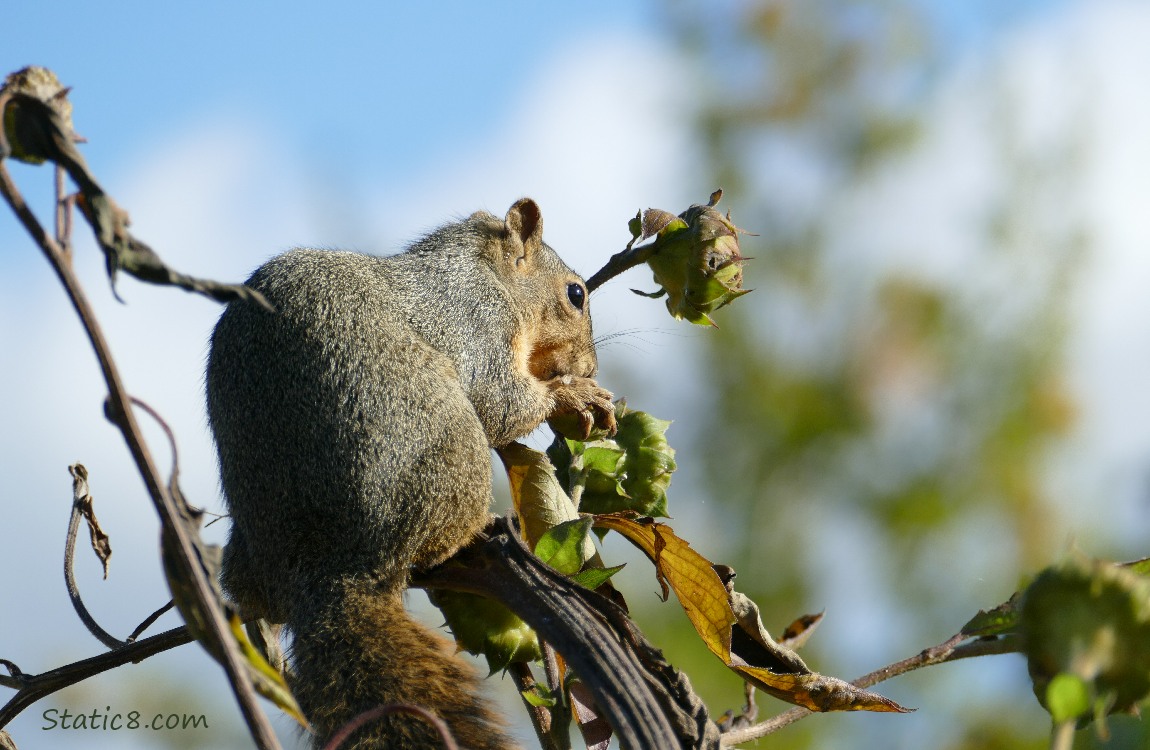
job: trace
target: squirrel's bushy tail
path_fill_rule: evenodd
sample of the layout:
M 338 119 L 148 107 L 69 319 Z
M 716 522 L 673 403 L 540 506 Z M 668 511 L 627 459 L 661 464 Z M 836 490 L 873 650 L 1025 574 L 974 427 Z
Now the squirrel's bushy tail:
M 469 750 L 506 750 L 517 747 L 480 693 L 476 671 L 456 655 L 453 643 L 416 622 L 405 610 L 401 590 L 389 590 L 379 583 L 355 579 L 334 584 L 325 602 L 294 615 L 289 625 L 294 632 L 292 690 L 315 731 L 317 747 L 359 714 L 379 706 L 397 703 L 414 704 L 433 712 L 446 722 L 460 747 Z M 438 732 L 426 721 L 408 712 L 386 716 L 363 727 L 341 746 L 342 750 L 386 748 L 390 750 L 427 750 L 443 748 Z

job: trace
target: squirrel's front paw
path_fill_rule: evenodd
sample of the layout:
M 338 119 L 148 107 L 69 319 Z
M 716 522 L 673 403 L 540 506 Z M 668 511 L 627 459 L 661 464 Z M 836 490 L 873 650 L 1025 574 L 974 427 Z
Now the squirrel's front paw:
M 594 379 L 567 375 L 556 377 L 546 382 L 555 404 L 547 422 L 558 432 L 570 438 L 586 441 L 595 427 L 606 431 L 608 435 L 614 435 L 617 429 L 611 393 L 598 385 Z

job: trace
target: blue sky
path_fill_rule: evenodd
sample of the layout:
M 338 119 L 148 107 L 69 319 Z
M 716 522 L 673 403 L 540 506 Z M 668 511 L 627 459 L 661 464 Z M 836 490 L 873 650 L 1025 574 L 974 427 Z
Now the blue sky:
M 112 194 L 131 211 L 137 233 L 180 270 L 236 280 L 272 253 L 302 242 L 386 251 L 447 217 L 481 208 L 500 211 L 524 193 L 540 198 L 551 244 L 587 274 L 626 241 L 625 222 L 639 207 L 679 208 L 710 193 L 693 168 L 688 113 L 676 106 L 686 68 L 663 36 L 658 3 L 595 1 L 575 3 L 326 3 L 323 10 L 300 3 L 21 3 L 5 10 L 0 74 L 34 62 L 52 67 L 73 90 L 77 129 L 90 140 L 83 151 Z M 946 51 L 938 90 L 926 108 L 924 147 L 833 211 L 830 239 L 866 261 L 943 278 L 963 273 L 973 241 L 950 230 L 979 208 L 978 193 L 997 186 L 993 150 L 986 148 L 987 92 L 1008 85 L 1039 134 L 1073 116 L 1082 90 L 1100 97 L 1091 136 L 1095 154 L 1083 182 L 1103 246 L 1080 294 L 1071 374 L 1094 399 L 1085 403 L 1083 445 L 1100 456 L 1084 471 L 1094 489 L 1128 483 L 1150 444 L 1148 429 L 1125 418 L 1131 408 L 1150 407 L 1144 386 L 1150 363 L 1130 341 L 1150 341 L 1150 318 L 1129 313 L 1149 282 L 1147 226 L 1127 210 L 1132 196 L 1150 194 L 1144 80 L 1150 80 L 1150 59 L 1135 50 L 1150 21 L 1136 2 L 1017 2 L 921 0 Z M 0 570 L 25 570 L 28 575 L 0 582 L 0 597 L 36 614 L 32 617 L 0 616 L 0 655 L 34 672 L 99 650 L 71 613 L 59 581 L 59 545 L 70 484 L 64 467 L 79 458 L 89 466 L 102 519 L 117 546 L 108 583 L 85 566 L 80 581 L 97 616 L 116 632 L 127 631 L 166 596 L 155 565 L 155 519 L 117 437 L 100 418 L 101 391 L 92 359 L 56 284 L 22 231 L 0 211 L 0 351 L 5 352 L 3 421 L 0 528 L 20 528 L 20 545 L 0 545 Z M 122 280 L 123 306 L 110 300 L 92 243 L 81 238 L 76 258 L 133 393 L 159 408 L 179 434 L 185 491 L 194 501 L 217 508 L 214 463 L 199 396 L 204 342 L 219 309 L 203 300 Z M 644 371 L 692 373 L 683 353 L 700 330 L 672 327 L 658 303 L 637 303 L 625 288 L 648 284 L 641 270 L 594 297 L 597 332 L 640 331 L 600 357 L 619 384 L 639 382 Z M 106 677 L 55 705 L 130 701 L 140 675 L 199 675 L 198 695 L 224 717 L 228 700 L 215 669 L 191 648 Z M 831 671 L 865 671 L 888 657 L 882 638 L 860 639 L 857 632 L 884 626 L 846 577 L 824 599 L 840 616 L 823 624 L 819 637 L 842 645 Z M 20 747 L 125 747 L 123 737 L 75 737 L 40 732 L 35 709 L 14 725 Z M 672 381 L 650 387 L 653 413 L 689 421 L 693 399 Z M 41 206 L 50 184 L 47 170 L 12 166 L 21 188 Z M 928 255 L 902 219 L 911 214 L 939 239 Z M 722 553 L 704 524 L 695 524 L 692 543 Z M 899 725 L 929 732 L 929 710 Z M 1130 535 L 1146 524 L 1130 505 Z M 686 466 L 675 487 L 690 486 Z
M 80 131 L 101 147 L 87 149 L 98 174 L 120 165 L 118 154 L 162 141 L 190 120 L 221 111 L 238 112 L 275 127 L 306 158 L 322 162 L 353 180 L 366 180 L 373 172 L 408 173 L 432 152 L 463 149 L 480 142 L 509 115 L 509 105 L 533 79 L 532 72 L 558 48 L 588 34 L 611 30 L 640 39 L 662 33 L 661 2 L 593 0 L 575 3 L 449 1 L 432 3 L 333 2 L 322 5 L 298 2 L 234 2 L 160 3 L 140 1 L 113 3 L 20 2 L 6 11 L 6 27 L 16 30 L 0 49 L 0 68 L 6 71 L 31 63 L 48 65 L 73 87 Z M 993 39 L 996 31 L 1066 2 L 1062 0 L 975 1 L 920 0 L 935 34 L 952 56 Z M 706 23 L 709 12 L 722 19 L 733 2 L 696 5 L 699 23 Z
M 29 63 L 47 64 L 72 86 L 83 133 L 102 146 L 90 155 L 97 168 L 107 155 L 159 141 L 191 119 L 221 110 L 238 111 L 274 126 L 309 158 L 332 162 L 337 169 L 359 176 L 381 171 L 402 172 L 412 169 L 425 153 L 478 141 L 506 115 L 508 101 L 533 80 L 532 71 L 560 45 L 589 32 L 614 28 L 637 34 L 654 14 L 654 3 L 594 1 L 575 3 L 431 3 L 335 2 L 322 4 L 294 2 L 114 3 L 20 3 L 8 16 L 8 26 L 25 32 L 8 38 L 0 54 L 5 71 Z

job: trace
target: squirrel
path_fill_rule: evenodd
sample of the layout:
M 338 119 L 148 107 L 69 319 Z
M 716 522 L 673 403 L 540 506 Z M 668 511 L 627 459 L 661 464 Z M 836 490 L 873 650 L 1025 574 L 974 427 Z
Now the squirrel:
M 362 712 L 394 702 L 420 705 L 443 718 L 462 748 L 504 750 L 515 745 L 481 694 L 474 669 L 456 656 L 454 644 L 411 619 L 402 602 L 412 567 L 437 565 L 469 542 L 488 520 L 491 497 L 491 450 L 521 438 L 552 416 L 575 416 L 580 430 L 614 429 L 613 397 L 594 380 L 597 368 L 586 285 L 542 239 L 542 217 L 536 201 L 525 198 L 512 205 L 503 220 L 482 211 L 434 230 L 397 255 L 381 257 L 343 251 L 296 249 L 269 260 L 247 280 L 276 310 L 236 301 L 227 307 L 212 334 L 205 379 L 209 422 L 217 446 L 222 488 L 232 521 L 221 572 L 222 587 L 245 615 L 285 624 L 292 635 L 290 686 L 313 729 L 317 746 Z M 430 724 L 409 714 L 392 714 L 358 730 L 343 748 L 439 748 L 439 737 Z

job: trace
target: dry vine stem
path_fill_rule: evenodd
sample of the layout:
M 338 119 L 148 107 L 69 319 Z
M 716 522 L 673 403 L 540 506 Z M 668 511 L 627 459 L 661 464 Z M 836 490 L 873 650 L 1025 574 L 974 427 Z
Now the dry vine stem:
M 240 652 L 229 631 L 222 609 L 199 559 L 196 544 L 181 521 L 185 516 L 184 510 L 163 481 L 142 435 L 127 393 L 104 336 L 65 250 L 43 228 L 13 183 L 3 159 L 11 152 L 4 131 L 0 128 L 0 192 L 45 255 L 68 295 L 94 351 L 109 391 L 109 417 L 120 430 L 166 531 L 172 536 L 177 575 L 185 581 L 205 616 L 207 641 L 222 657 L 222 663 L 253 738 L 259 748 L 278 748 L 279 744 L 266 717 L 258 707 L 251 682 L 244 669 Z M 0 114 L 6 114 L 9 103 L 23 96 L 29 106 L 22 107 L 22 115 L 42 118 L 35 124 L 59 143 L 75 141 L 74 135 L 52 111 L 31 97 L 6 91 L 0 97 Z

